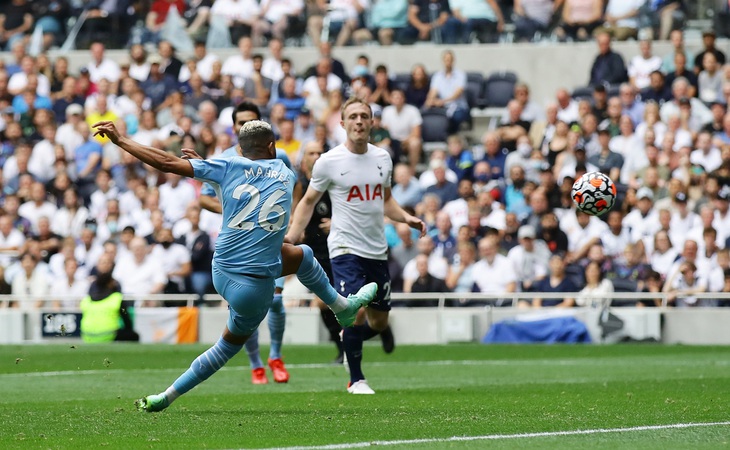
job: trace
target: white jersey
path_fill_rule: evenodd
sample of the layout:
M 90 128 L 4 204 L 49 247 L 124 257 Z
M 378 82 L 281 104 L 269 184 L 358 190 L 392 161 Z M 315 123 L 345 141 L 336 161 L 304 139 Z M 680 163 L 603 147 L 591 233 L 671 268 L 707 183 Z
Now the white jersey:
M 330 259 L 345 254 L 352 254 L 368 259 L 387 260 L 387 245 L 384 232 L 384 207 L 385 191 L 391 187 L 392 162 L 386 150 L 369 144 L 367 152 L 363 154 L 353 153 L 341 144 L 321 156 L 314 165 L 310 183 L 310 187 L 320 192 L 329 192 L 332 205 L 331 228 L 328 239 L 328 244 Z

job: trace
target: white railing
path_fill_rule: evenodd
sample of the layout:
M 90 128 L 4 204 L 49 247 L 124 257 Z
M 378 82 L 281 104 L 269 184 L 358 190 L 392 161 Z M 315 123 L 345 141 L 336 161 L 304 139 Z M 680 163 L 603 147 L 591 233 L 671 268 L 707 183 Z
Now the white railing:
M 438 308 L 448 308 L 447 301 L 452 300 L 466 300 L 485 301 L 493 305 L 498 305 L 511 301 L 514 305 L 518 300 L 579 298 L 584 299 L 590 304 L 594 300 L 602 304 L 605 299 L 610 299 L 614 307 L 617 303 L 643 300 L 661 300 L 661 306 L 665 307 L 670 306 L 667 301 L 669 294 L 665 293 L 615 293 L 605 294 L 589 297 L 576 292 L 551 293 L 539 292 L 530 293 L 526 292 L 493 294 L 475 293 L 392 293 L 391 301 L 403 302 L 430 300 L 436 300 Z M 134 301 L 135 307 L 158 306 L 163 302 L 168 301 L 185 302 L 185 306 L 192 307 L 199 301 L 199 296 L 195 294 L 155 294 L 142 296 L 130 295 L 125 295 L 123 300 Z M 81 298 L 74 296 L 58 296 L 50 295 L 42 298 L 30 295 L 0 295 L 0 308 L 9 307 L 10 302 L 21 303 L 31 303 L 44 302 L 44 309 L 48 308 L 53 302 L 80 302 Z M 679 296 L 699 299 L 730 300 L 730 292 L 713 292 L 694 294 L 690 296 Z M 309 301 L 315 298 L 313 294 L 289 294 L 285 292 L 283 296 L 285 302 L 290 301 Z M 219 294 L 208 294 L 203 297 L 203 304 L 224 301 Z

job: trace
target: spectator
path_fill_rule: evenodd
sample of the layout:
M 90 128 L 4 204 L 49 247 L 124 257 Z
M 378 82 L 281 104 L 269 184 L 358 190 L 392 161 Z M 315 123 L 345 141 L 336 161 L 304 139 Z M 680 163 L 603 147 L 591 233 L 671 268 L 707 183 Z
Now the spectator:
M 443 279 L 434 277 L 429 271 L 429 259 L 426 255 L 420 254 L 415 259 L 415 264 L 418 275 L 410 287 L 410 290 L 405 292 L 420 293 L 449 292 L 450 290 Z M 438 300 L 419 300 L 409 302 L 407 305 L 411 307 L 433 307 L 438 306 Z
M 561 24 L 555 30 L 556 34 L 561 41 L 574 40 L 584 41 L 588 39 L 596 28 L 601 25 L 601 20 L 603 15 L 602 6 L 602 1 L 598 0 L 565 0 L 563 7 Z
M 507 257 L 510 261 L 517 279 L 517 287 L 520 292 L 528 292 L 533 291 L 535 284 L 541 280 L 547 275 L 548 261 L 550 257 L 550 251 L 544 241 L 536 239 L 537 235 L 534 227 L 529 225 L 525 225 L 519 228 L 517 236 L 519 244 L 508 251 Z
M 75 308 L 79 307 L 80 301 L 87 293 L 89 288 L 89 281 L 78 270 L 78 263 L 73 257 L 64 259 L 64 276 L 52 282 L 50 288 L 50 292 L 55 298 L 61 299 L 53 302 L 53 308 Z
M 710 53 L 715 55 L 717 63 L 721 66 L 725 64 L 726 60 L 725 54 L 715 46 L 716 40 L 716 33 L 712 30 L 707 30 L 702 33 L 702 38 L 704 47 L 703 51 L 697 54 L 694 60 L 694 70 L 697 75 L 705 69 L 704 63 L 705 54 Z
M 666 84 L 671 87 L 677 79 L 684 78 L 690 85 L 686 93 L 688 97 L 693 97 L 696 95 L 698 87 L 698 78 L 696 74 L 688 68 L 686 57 L 684 53 L 679 52 L 675 54 L 674 60 L 675 70 L 667 74 L 666 80 Z
M 568 124 L 579 121 L 578 102 L 574 100 L 566 89 L 561 88 L 556 91 L 557 114 L 556 118 Z M 547 111 L 549 112 L 552 106 L 548 105 Z
M 283 51 L 284 45 L 282 40 L 272 37 L 268 42 L 268 47 L 270 56 L 264 59 L 262 69 L 262 75 L 272 80 L 276 83 L 278 83 L 287 76 L 282 68 L 285 59 L 283 56 Z
M 631 38 L 637 39 L 638 35 L 640 9 L 646 3 L 642 0 L 608 0 L 604 17 L 604 22 L 602 26 L 595 30 L 594 34 L 605 32 L 609 34 L 613 38 L 620 41 L 625 41 Z
M 664 56 L 661 71 L 666 74 L 670 73 L 676 70 L 675 59 L 675 55 L 678 53 L 682 53 L 685 57 L 684 59 L 689 70 L 694 69 L 694 55 L 685 47 L 684 36 L 682 29 L 677 29 L 670 32 L 670 41 L 672 46 L 672 50 Z
M 161 38 L 161 32 L 171 8 L 176 8 L 180 17 L 184 16 L 186 8 L 185 0 L 154 0 L 151 5 L 150 9 L 145 18 L 145 30 L 142 37 L 142 43 L 147 43 L 158 44 Z
M 53 217 L 57 209 L 55 205 L 46 200 L 46 193 L 45 186 L 39 182 L 34 182 L 31 188 L 31 201 L 24 203 L 19 207 L 18 212 L 23 217 L 28 219 L 31 225 L 32 232 L 37 234 L 39 230 L 38 224 L 41 217 Z
M 99 42 L 93 42 L 90 47 L 91 61 L 85 66 L 88 71 L 91 82 L 97 84 L 101 79 L 105 79 L 112 83 L 119 81 L 120 71 L 118 63 L 111 59 L 105 56 L 105 47 L 103 43 Z
M 3 32 L 0 36 L 0 49 L 11 50 L 17 42 L 24 43 L 25 36 L 30 33 L 34 23 L 34 19 L 32 5 L 26 0 L 11 0 L 0 9 L 0 22 Z
M 224 18 L 230 34 L 231 41 L 240 44 L 242 38 L 251 36 L 254 24 L 258 21 L 261 13 L 261 8 L 258 1 L 254 0 L 216 0 L 211 9 L 211 14 L 213 18 L 220 17 Z
M 644 39 L 639 42 L 640 54 L 631 59 L 629 63 L 628 70 L 629 81 L 636 90 L 640 90 L 646 88 L 650 83 L 650 74 L 661 69 L 662 61 L 660 57 L 652 54 L 651 40 Z
M 578 289 L 571 279 L 566 276 L 566 263 L 564 257 L 560 254 L 554 254 L 550 257 L 549 264 L 549 275 L 536 283 L 535 292 L 556 293 L 578 292 Z M 534 308 L 548 307 L 552 306 L 562 308 L 572 308 L 575 304 L 575 298 L 556 298 L 534 299 L 532 305 Z
M 476 291 L 487 294 L 497 294 L 512 293 L 516 291 L 516 287 L 517 277 L 509 260 L 504 256 L 498 253 L 498 246 L 496 238 L 492 237 L 485 237 L 480 240 L 478 246 L 480 259 L 473 265 L 474 282 Z M 509 300 L 498 299 L 495 306 L 508 306 L 513 303 Z
M 173 235 L 171 229 L 166 227 L 159 230 L 156 235 L 157 244 L 153 248 L 149 255 L 150 259 L 157 261 L 162 264 L 161 270 L 167 279 L 167 283 L 164 289 L 164 293 L 169 294 L 177 294 L 185 292 L 185 280 L 192 272 L 191 258 L 190 253 L 185 246 L 174 242 Z M 167 301 L 164 306 L 182 306 L 177 302 L 173 302 Z
M 7 214 L 0 217 L 0 266 L 5 267 L 9 266 L 23 246 L 25 242 L 25 237 L 21 231 L 14 227 L 13 219 Z
M 408 24 L 408 6 L 409 2 L 406 0 L 376 0 L 371 9 L 372 32 L 377 38 L 380 44 L 384 46 L 390 46 L 394 42 L 401 42 L 403 38 L 403 34 Z
M 514 0 L 514 15 L 515 33 L 517 41 L 531 41 L 535 39 L 537 33 L 546 33 L 548 30 L 553 17 L 556 11 L 562 3 L 551 0 Z
M 307 107 L 303 105 L 296 120 L 294 132 L 294 138 L 302 143 L 302 146 L 306 146 L 307 144 L 316 140 L 316 123 L 313 121 L 311 113 Z
M 577 306 L 588 306 L 594 308 L 601 308 L 610 305 L 612 300 L 611 295 L 614 291 L 612 282 L 605 278 L 600 263 L 591 260 L 586 266 L 584 270 L 585 286 L 580 292 L 575 300 Z
M 659 33 L 656 38 L 659 40 L 664 40 L 668 39 L 674 23 L 676 13 L 682 10 L 682 0 L 658 0 L 648 4 L 650 17 L 652 28 L 652 35 L 655 22 L 658 22 L 659 26 Z
M 260 18 L 254 22 L 252 35 L 254 46 L 262 46 L 264 36 L 270 36 L 283 42 L 287 29 L 295 25 L 303 11 L 304 5 L 304 0 L 263 0 L 260 5 L 261 9 Z
M 436 194 L 439 198 L 441 204 L 444 204 L 459 197 L 456 183 L 448 180 L 446 176 L 446 171 L 447 167 L 444 160 L 436 159 L 431 162 L 430 167 L 436 179 L 436 183 L 426 188 L 425 194 Z
M 473 186 L 473 182 L 469 179 L 460 179 L 458 183 L 458 190 L 459 198 L 451 201 L 444 205 L 442 211 L 447 213 L 453 226 L 453 229 L 458 230 L 464 225 L 467 224 L 470 205 L 475 204 L 475 192 Z
M 708 283 L 705 273 L 699 272 L 695 264 L 689 261 L 682 263 L 676 273 L 667 278 L 663 291 L 667 294 L 666 298 L 668 303 L 673 304 L 678 307 L 715 306 L 716 301 L 709 299 L 697 299 L 694 294 L 702 293 L 707 291 Z
M 590 216 L 576 209 L 574 213 L 565 214 L 560 221 L 560 227 L 568 237 L 568 248 L 567 261 L 571 263 L 579 261 L 587 255 L 590 248 L 599 242 L 601 237 L 606 234 L 608 227 L 605 223 L 595 216 Z
M 671 91 L 668 84 L 667 85 L 665 75 L 660 71 L 656 70 L 649 75 L 649 85 L 640 92 L 642 101 L 646 103 L 653 102 L 659 105 L 671 99 Z
M 167 283 L 167 279 L 165 274 L 160 268 L 161 262 L 157 260 L 149 254 L 147 242 L 142 237 L 134 237 L 130 244 L 130 248 L 131 254 L 121 259 L 114 269 L 113 273 L 113 277 L 119 280 L 123 294 L 136 297 L 136 302 L 144 303 L 146 307 L 158 304 L 145 298 L 145 297 L 152 294 L 158 294 L 163 292 Z
M 447 144 L 448 156 L 446 160 L 446 163 L 449 169 L 456 173 L 458 180 L 469 179 L 470 181 L 473 177 L 474 158 L 471 151 L 466 145 L 465 139 L 458 135 L 452 135 L 447 138 Z
M 190 229 L 179 238 L 180 244 L 184 245 L 189 253 L 191 266 L 190 283 L 193 292 L 201 297 L 210 291 L 212 285 L 211 266 L 213 251 L 211 240 L 209 235 L 201 230 L 199 226 L 201 209 L 196 205 L 191 205 L 187 210 L 186 217 L 190 224 Z
M 223 64 L 221 71 L 222 75 L 230 75 L 235 87 L 240 88 L 244 87 L 245 80 L 252 77 L 253 73 L 253 43 L 250 37 L 243 36 L 238 41 L 238 46 L 239 54 L 228 57 Z
M 444 65 L 444 69 L 439 71 L 432 77 L 429 93 L 424 106 L 428 108 L 445 108 L 445 111 L 450 120 L 449 132 L 452 134 L 460 130 L 461 124 L 470 120 L 470 115 L 465 93 L 466 83 L 466 74 L 462 71 L 454 67 L 454 55 L 452 51 L 446 50 L 442 55 L 442 60 Z
M 458 243 L 457 254 L 452 265 L 450 265 L 445 282 L 450 291 L 457 292 L 472 292 L 474 284 L 474 266 L 476 262 L 476 249 L 472 241 Z
M 696 149 L 690 154 L 690 162 L 694 165 L 703 167 L 705 172 L 709 173 L 719 168 L 723 162 L 721 152 L 713 143 L 711 133 L 703 131 L 697 135 L 696 142 Z
M 512 152 L 516 150 L 517 141 L 521 136 L 526 136 L 530 130 L 531 126 L 531 122 L 522 119 L 522 114 L 523 110 L 522 105 L 518 100 L 511 100 L 507 106 L 507 120 L 501 123 L 497 130 L 504 147 L 508 152 Z
M 302 143 L 294 138 L 294 121 L 285 118 L 284 120 L 280 121 L 279 128 L 280 137 L 276 142 L 276 147 L 285 151 L 291 160 L 297 160 L 298 154 L 302 146 Z
M 251 77 L 246 79 L 243 88 L 245 96 L 248 100 L 262 107 L 268 104 L 270 99 L 273 82 L 272 80 L 263 76 L 261 72 L 263 61 L 263 56 L 259 54 L 253 55 L 253 69 Z
M 434 252 L 434 242 L 430 236 L 424 236 L 418 240 L 417 245 L 419 254 L 414 258 L 407 262 L 403 270 L 404 292 L 410 292 L 411 287 L 418 277 L 419 273 L 417 267 L 417 260 L 419 256 L 425 256 L 427 259 L 428 272 L 433 276 L 442 280 L 446 277 L 448 269 L 448 264 L 445 258 L 438 253 Z
M 407 263 L 420 254 L 413 237 L 412 229 L 405 224 L 397 223 L 395 226 L 397 235 L 400 240 L 398 244 L 394 246 L 390 249 L 389 256 L 395 263 L 397 265 L 398 273 L 402 273 Z
M 282 95 L 278 97 L 277 103 L 280 103 L 284 105 L 286 109 L 285 117 L 290 120 L 295 120 L 300 115 L 302 110 L 305 106 L 306 99 L 296 93 L 296 79 L 291 76 L 286 76 L 281 83 Z
M 431 40 L 437 43 L 453 44 L 457 42 L 458 30 L 458 21 L 452 16 L 452 12 L 448 0 L 414 0 L 410 5 L 408 9 L 408 25 L 405 30 L 402 43 L 412 43 L 416 41 Z
M 721 134 L 723 131 L 723 120 L 727 111 L 727 105 L 722 102 L 715 102 L 710 105 L 712 116 L 712 121 L 706 124 L 702 129 L 702 131 L 706 131 L 710 133 L 713 138 L 718 134 Z
M 462 43 L 470 43 L 474 37 L 481 43 L 494 43 L 498 41 L 499 35 L 504 29 L 504 19 L 500 8 L 496 0 L 450 0 L 449 4 L 452 10 L 453 16 L 459 23 Z
M 31 80 L 35 77 L 37 81 L 34 91 L 38 96 L 47 97 L 51 94 L 50 87 L 50 80 L 43 74 L 38 73 L 34 58 L 28 55 L 24 55 L 20 61 L 20 70 L 13 74 L 8 80 L 7 89 L 9 94 L 15 96 L 22 94 L 25 90 Z
M 335 41 L 335 46 L 343 46 L 348 44 L 352 38 L 357 35 L 356 31 L 360 30 L 364 25 L 361 19 L 362 15 L 370 8 L 370 0 L 330 0 L 328 16 L 330 21 L 329 31 L 331 36 L 336 36 Z M 363 42 L 357 42 L 359 46 Z
M 618 84 L 627 80 L 627 74 L 623 59 L 620 55 L 611 49 L 611 38 L 609 34 L 605 33 L 601 33 L 596 36 L 599 52 L 593 63 L 590 73 L 589 84 L 593 86 L 606 83 L 612 85 Z
M 423 195 L 423 191 L 414 175 L 413 169 L 407 164 L 400 163 L 395 165 L 394 172 L 394 178 L 395 184 L 392 189 L 392 194 L 399 204 L 405 207 L 414 207 L 420 202 Z
M 21 309 L 26 310 L 42 307 L 48 297 L 51 279 L 50 281 L 47 272 L 44 268 L 39 267 L 39 259 L 34 255 L 30 253 L 25 253 L 20 256 L 20 264 L 21 270 L 14 274 L 11 283 L 11 295 L 24 297 L 19 306 Z
M 330 58 L 322 57 L 316 65 L 316 73 L 307 78 L 306 79 L 302 87 L 302 96 L 307 97 L 311 94 L 315 94 L 319 92 L 330 92 L 342 89 L 343 80 L 332 72 L 332 63 Z M 326 86 L 324 90 L 319 88 L 319 83 L 318 78 L 324 78 Z
M 686 78 L 681 77 L 674 80 L 672 87 L 672 100 L 664 103 L 660 110 L 660 116 L 663 122 L 668 124 L 673 116 L 681 117 L 683 113 L 682 108 L 690 108 L 683 114 L 688 115 L 687 121 L 702 125 L 712 121 L 712 114 L 702 101 L 697 98 L 693 98 L 688 97 L 689 89 L 690 85 Z
M 147 59 L 150 66 L 150 73 L 147 79 L 140 83 L 140 87 L 150 100 L 152 108 L 157 108 L 161 106 L 169 95 L 178 90 L 178 83 L 176 79 L 171 76 L 167 75 L 162 71 L 161 67 L 162 59 L 157 55 L 152 55 Z
M 435 248 L 434 250 L 435 254 L 444 258 L 450 264 L 452 263 L 456 252 L 456 240 L 452 232 L 452 224 L 448 213 L 442 210 L 436 215 L 436 228 L 429 233 L 433 240 Z
M 705 104 L 709 104 L 724 100 L 723 95 L 723 74 L 721 69 L 718 65 L 718 62 L 714 53 L 706 52 L 703 58 L 703 69 L 699 74 L 697 79 L 698 89 L 698 96 Z
M 174 80 L 178 80 L 180 76 L 180 72 L 183 66 L 182 62 L 175 54 L 175 48 L 168 40 L 161 40 L 158 44 L 158 51 L 161 61 L 160 70 L 165 74 L 171 76 Z
M 383 122 L 389 130 L 392 140 L 391 144 L 395 154 L 396 158 L 403 153 L 407 156 L 411 167 L 415 169 L 416 165 L 420 162 L 422 149 L 421 132 L 422 117 L 417 107 L 405 103 L 406 98 L 404 92 L 398 89 L 394 89 L 391 95 L 392 104 L 383 108 Z

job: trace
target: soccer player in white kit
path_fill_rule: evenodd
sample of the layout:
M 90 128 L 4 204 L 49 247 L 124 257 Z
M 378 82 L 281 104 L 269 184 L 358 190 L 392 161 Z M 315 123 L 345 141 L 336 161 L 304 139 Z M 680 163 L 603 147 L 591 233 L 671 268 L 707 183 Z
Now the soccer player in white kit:
M 392 162 L 387 151 L 368 143 L 372 124 L 372 111 L 368 104 L 357 98 L 351 98 L 342 107 L 342 124 L 347 134 L 346 142 L 334 148 L 320 157 L 313 167 L 312 176 L 308 189 L 297 206 L 287 236 L 288 241 L 298 242 L 313 213 L 314 207 L 325 191 L 329 193 L 332 205 L 332 218 L 328 243 L 335 288 L 342 294 L 356 291 L 366 283 L 373 282 L 379 284 L 376 298 L 363 313 L 359 314 L 354 327 L 344 329 L 343 344 L 350 372 L 349 394 L 375 394 L 367 382 L 361 368 L 363 341 L 371 338 L 387 328 L 390 305 L 390 279 L 387 262 L 387 244 L 384 232 L 384 215 L 394 221 L 405 223 L 425 235 L 426 227 L 422 220 L 405 212 L 391 195 Z

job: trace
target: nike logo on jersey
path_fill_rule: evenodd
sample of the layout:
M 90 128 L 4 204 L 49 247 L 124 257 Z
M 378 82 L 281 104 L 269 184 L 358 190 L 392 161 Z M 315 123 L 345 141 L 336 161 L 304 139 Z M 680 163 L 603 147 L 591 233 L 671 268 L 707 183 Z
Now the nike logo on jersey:
M 351 171 L 344 171 L 346 172 L 341 172 L 341 176 L 343 176 L 350 172 Z

